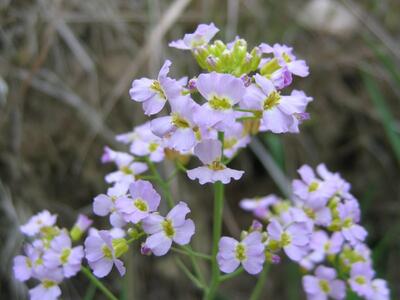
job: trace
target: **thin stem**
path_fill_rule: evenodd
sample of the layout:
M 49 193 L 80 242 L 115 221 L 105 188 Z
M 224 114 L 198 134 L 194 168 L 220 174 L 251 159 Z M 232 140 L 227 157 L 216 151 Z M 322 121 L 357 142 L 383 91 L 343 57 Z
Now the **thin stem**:
M 156 167 L 152 161 L 146 157 L 145 159 L 148 165 L 150 170 L 158 183 L 160 186 L 167 201 L 169 208 L 172 208 L 174 205 L 174 201 L 171 193 L 169 187 L 168 183 L 165 182 L 158 172 Z
M 205 286 L 199 281 L 197 277 L 193 275 L 180 259 L 176 258 L 176 261 L 178 265 L 181 269 L 186 275 L 195 285 L 196 286 L 201 289 L 206 290 L 207 290 Z
M 269 264 L 266 263 L 259 277 L 251 295 L 249 299 L 250 300 L 257 300 L 259 299 L 264 288 L 268 273 L 269 269 Z
M 100 290 L 101 290 L 104 295 L 110 300 L 118 300 L 118 298 L 113 295 L 109 289 L 103 285 L 103 283 L 98 280 L 91 272 L 87 267 L 82 266 L 81 269 L 82 273 Z
M 182 247 L 182 249 L 177 248 L 175 247 L 171 247 L 171 251 L 172 250 L 175 252 L 189 256 L 192 256 L 201 258 L 207 260 L 211 260 L 211 257 L 212 256 L 197 252 L 196 252 L 192 250 L 191 249 L 186 247 Z
M 233 272 L 232 273 L 220 276 L 220 283 L 224 282 L 225 281 L 233 278 L 239 275 L 244 271 L 243 267 L 241 267 L 239 268 Z
M 219 240 L 221 236 L 222 226 L 222 217 L 224 197 L 224 185 L 219 181 L 214 184 L 214 206 L 213 229 L 213 237 L 212 258 L 211 263 L 212 261 L 212 271 L 210 287 L 208 292 L 206 296 L 206 299 L 210 300 L 214 299 L 215 294 L 219 284 L 220 273 L 217 260 L 218 246 Z

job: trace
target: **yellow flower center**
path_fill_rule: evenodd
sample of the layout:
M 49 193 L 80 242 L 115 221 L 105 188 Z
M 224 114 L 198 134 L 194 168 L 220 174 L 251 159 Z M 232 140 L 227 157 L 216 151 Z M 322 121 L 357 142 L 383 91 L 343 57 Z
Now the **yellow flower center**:
M 356 276 L 355 278 L 355 282 L 361 285 L 367 284 L 366 283 L 366 278 L 363 276 Z
M 133 201 L 134 206 L 140 210 L 140 211 L 144 212 L 148 211 L 148 206 L 146 202 L 142 199 L 140 198 L 138 198 Z
M 57 284 L 53 281 L 49 280 L 45 279 L 47 280 L 43 280 L 42 283 L 43 287 L 46 289 L 48 289 L 56 285 Z
M 290 63 L 292 61 L 290 57 L 287 53 L 284 52 L 282 55 L 282 57 L 286 63 Z
M 124 166 L 119 169 L 125 174 L 129 175 L 133 174 L 133 172 L 128 166 Z
M 225 165 L 223 164 L 219 161 L 213 161 L 212 163 L 208 165 L 209 168 L 215 171 L 225 170 L 223 169 L 225 169 Z
M 172 221 L 168 219 L 167 219 L 162 222 L 162 227 L 167 237 L 172 238 L 175 234 L 175 230 L 172 224 Z
M 151 89 L 157 93 L 158 93 L 161 98 L 165 100 L 166 100 L 166 97 L 164 92 L 161 86 L 159 81 L 155 80 L 154 80 L 152 84 L 150 85 L 150 89 Z
M 150 152 L 152 152 L 156 151 L 159 146 L 157 143 L 150 143 L 149 146 L 149 148 L 148 148 Z
M 222 98 L 215 96 L 213 96 L 208 102 L 211 108 L 215 110 L 228 110 L 232 108 L 232 105 L 230 101 L 226 98 Z
M 319 187 L 319 183 L 315 181 L 313 181 L 309 186 L 308 188 L 308 192 L 312 192 L 316 191 Z
M 62 264 L 66 264 L 68 261 L 68 259 L 71 253 L 71 249 L 70 248 L 66 248 L 64 249 L 63 249 L 60 256 L 60 260 Z
M 230 139 L 224 139 L 224 149 L 230 149 L 237 143 L 237 139 L 236 138 L 232 138 Z
M 178 115 L 179 114 L 174 113 L 173 115 L 172 113 L 172 121 L 173 125 L 174 125 L 179 128 L 188 128 L 190 127 L 190 123 L 185 119 Z
M 235 255 L 236 259 L 240 261 L 244 261 L 246 258 L 246 249 L 244 245 L 240 243 L 236 246 L 235 251 Z
M 271 108 L 275 107 L 278 103 L 279 104 L 281 97 L 279 92 L 278 91 L 274 91 L 273 92 L 272 91 L 264 101 L 263 108 L 265 110 L 273 109 Z
M 319 285 L 321 289 L 325 294 L 329 293 L 331 289 L 328 281 L 327 280 L 323 280 L 323 279 L 319 281 Z
M 113 258 L 111 249 L 106 245 L 103 245 L 102 248 L 102 250 L 104 257 L 111 260 Z
M 281 241 L 282 247 L 284 247 L 290 245 L 291 241 L 291 237 L 287 232 L 283 232 L 281 235 Z

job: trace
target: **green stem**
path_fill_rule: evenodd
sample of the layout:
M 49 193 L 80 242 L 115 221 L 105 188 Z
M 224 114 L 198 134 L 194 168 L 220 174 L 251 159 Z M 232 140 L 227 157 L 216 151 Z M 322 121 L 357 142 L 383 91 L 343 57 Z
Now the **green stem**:
M 187 247 L 183 246 L 182 249 L 177 248 L 175 247 L 171 247 L 171 251 L 172 250 L 175 252 L 189 256 L 192 256 L 201 258 L 207 260 L 211 260 L 211 257 L 212 256 L 197 252 L 196 252 Z
M 181 269 L 186 275 L 195 285 L 196 286 L 201 289 L 206 290 L 207 290 L 205 286 L 201 283 L 197 277 L 193 275 L 180 259 L 176 258 L 176 261 L 178 265 Z
M 266 263 L 259 277 L 250 297 L 249 300 L 257 300 L 259 299 L 264 288 L 268 273 L 269 267 L 270 266 Z
M 225 275 L 220 276 L 220 283 L 224 282 L 225 281 L 233 278 L 239 275 L 244 271 L 243 267 L 241 267 L 237 269 L 233 272 Z
M 100 290 L 109 300 L 118 300 L 118 298 L 113 295 L 110 290 L 105 287 L 91 272 L 87 267 L 82 266 L 81 269 L 82 273 Z
M 222 228 L 222 219 L 224 196 L 224 188 L 223 183 L 219 181 L 214 184 L 214 206 L 213 229 L 213 241 L 211 263 L 212 261 L 212 271 L 210 287 L 208 292 L 206 296 L 206 299 L 210 300 L 214 299 L 216 291 L 218 287 L 220 280 L 219 281 L 220 273 L 218 263 L 217 261 L 218 245 L 221 236 Z
M 169 208 L 172 208 L 174 205 L 174 201 L 171 193 L 169 187 L 168 183 L 166 183 L 160 175 L 155 165 L 150 159 L 147 158 L 145 159 L 148 165 L 150 170 L 155 178 L 156 182 L 157 181 L 161 188 L 164 196 L 166 198 Z

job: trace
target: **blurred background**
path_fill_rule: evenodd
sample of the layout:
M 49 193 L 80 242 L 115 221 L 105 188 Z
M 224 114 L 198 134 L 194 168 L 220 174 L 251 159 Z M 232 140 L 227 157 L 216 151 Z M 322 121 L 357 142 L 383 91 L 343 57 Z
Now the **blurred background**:
M 378 276 L 388 279 L 391 286 L 393 299 L 400 299 L 400 4 L 397 0 L 219 0 L 146 0 L 68 0 L 0 0 L 0 291 L 1 299 L 26 299 L 26 287 L 13 279 L 11 268 L 12 257 L 20 251 L 22 240 L 18 227 L 33 214 L 45 208 L 59 215 L 59 224 L 70 227 L 79 212 L 91 214 L 92 198 L 107 189 L 102 177 L 113 168 L 100 164 L 100 158 L 105 144 L 118 148 L 113 139 L 114 134 L 128 131 L 145 121 L 140 105 L 131 101 L 128 92 L 132 80 L 142 76 L 155 77 L 165 58 L 173 60 L 172 77 L 194 76 L 199 70 L 190 53 L 168 48 L 168 42 L 194 30 L 198 23 L 214 22 L 221 30 L 217 38 L 228 41 L 239 35 L 247 40 L 250 48 L 262 42 L 293 45 L 296 55 L 308 61 L 312 73 L 307 79 L 296 79 L 294 86 L 315 98 L 309 107 L 312 119 L 304 123 L 299 135 L 262 135 L 233 161 L 233 165 L 246 171 L 244 178 L 228 187 L 224 220 L 224 233 L 238 237 L 240 229 L 249 227 L 251 217 L 238 209 L 238 201 L 243 198 L 272 193 L 284 194 L 287 178 L 295 177 L 297 168 L 306 163 L 315 166 L 322 161 L 352 183 L 352 192 L 360 201 L 363 213 L 362 223 L 369 231 L 368 243 L 372 250 Z M 105 281 L 121 299 L 195 299 L 202 297 L 176 267 L 173 254 L 157 259 L 134 253 L 125 260 L 130 269 L 122 282 L 114 271 Z M 208 186 L 202 187 L 181 175 L 173 182 L 173 192 L 176 198 L 188 201 L 199 232 L 194 239 L 194 247 L 207 253 L 211 230 L 212 189 Z M 304 299 L 300 281 L 301 269 L 286 261 L 273 267 L 263 295 L 268 299 Z M 79 276 L 62 284 L 63 299 L 103 299 L 83 277 Z M 256 281 L 254 277 L 243 275 L 222 286 L 222 299 L 245 299 Z M 170 174 L 173 164 L 168 162 L 159 167 L 164 174 Z M 97 227 L 107 228 L 106 220 L 95 218 Z

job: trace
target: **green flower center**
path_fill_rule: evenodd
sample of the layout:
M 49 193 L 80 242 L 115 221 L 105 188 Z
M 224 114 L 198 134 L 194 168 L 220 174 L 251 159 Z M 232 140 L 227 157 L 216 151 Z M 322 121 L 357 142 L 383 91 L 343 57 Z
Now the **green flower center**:
M 162 222 L 162 227 L 167 237 L 172 238 L 175 234 L 175 230 L 173 226 L 172 221 L 168 219 L 167 219 Z
M 313 181 L 309 186 L 308 188 L 308 192 L 312 192 L 316 191 L 319 187 L 319 183 L 315 181 Z
M 353 221 L 352 218 L 349 217 L 345 219 L 343 223 L 343 227 L 345 228 L 349 228 L 353 225 Z
M 240 261 L 244 261 L 247 257 L 246 256 L 246 250 L 245 246 L 241 243 L 240 243 L 236 246 L 235 251 L 235 255 L 236 259 Z
M 316 216 L 315 212 L 310 208 L 305 207 L 304 209 L 303 209 L 306 214 L 310 219 L 315 220 Z
M 279 104 L 281 97 L 279 92 L 275 91 L 272 91 L 264 101 L 263 108 L 265 110 L 269 110 L 276 106 L 278 104 Z
M 190 123 L 185 119 L 178 115 L 179 114 L 174 113 L 173 115 L 172 113 L 172 124 L 179 128 L 190 128 Z
M 281 241 L 282 247 L 284 247 L 290 245 L 292 237 L 291 239 L 291 237 L 287 232 L 283 232 L 281 235 Z
M 38 266 L 43 265 L 43 261 L 42 257 L 40 257 L 35 261 L 35 265 Z
M 48 289 L 56 285 L 57 284 L 53 281 L 49 280 L 45 279 L 47 280 L 43 280 L 42 283 L 43 287 L 46 289 Z
M 123 173 L 128 175 L 133 174 L 133 172 L 128 166 L 124 166 L 120 168 L 120 171 L 124 172 Z
M 138 198 L 133 201 L 134 206 L 141 211 L 144 212 L 148 211 L 148 206 L 146 202 L 143 199 L 139 198 Z
M 225 165 L 223 164 L 219 161 L 213 161 L 212 163 L 208 165 L 209 168 L 215 171 L 225 170 L 223 169 L 225 169 Z
M 236 138 L 232 138 L 230 139 L 224 139 L 224 149 L 230 149 L 237 143 L 237 139 Z
M 164 92 L 161 86 L 159 81 L 155 80 L 154 80 L 152 84 L 150 85 L 150 89 L 152 89 L 154 91 L 159 94 L 159 96 L 165 100 L 166 100 L 166 97 Z
M 282 55 L 282 57 L 286 63 L 290 63 L 292 61 L 290 57 L 287 53 L 284 52 Z
M 361 285 L 367 284 L 366 283 L 366 278 L 363 276 L 356 276 L 355 278 L 355 282 Z
M 69 248 L 64 248 L 61 253 L 60 260 L 62 264 L 66 264 L 68 261 L 68 259 L 71 253 L 71 249 Z
M 159 146 L 157 143 L 150 143 L 149 146 L 149 148 L 148 148 L 150 152 L 152 152 L 156 151 Z
M 228 110 L 232 108 L 232 105 L 228 98 L 222 98 L 215 96 L 213 96 L 208 102 L 211 108 L 215 110 Z
M 329 293 L 331 289 L 328 281 L 327 280 L 323 280 L 323 279 L 319 281 L 319 285 L 321 289 L 325 294 Z
M 111 260 L 113 258 L 111 249 L 106 245 L 103 245 L 102 248 L 102 250 L 104 257 Z
M 27 257 L 26 258 L 26 264 L 29 269 L 32 268 L 32 264 L 31 260 Z

